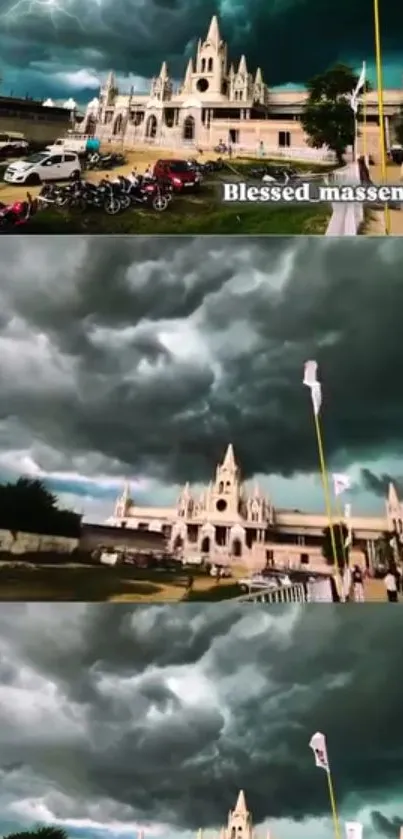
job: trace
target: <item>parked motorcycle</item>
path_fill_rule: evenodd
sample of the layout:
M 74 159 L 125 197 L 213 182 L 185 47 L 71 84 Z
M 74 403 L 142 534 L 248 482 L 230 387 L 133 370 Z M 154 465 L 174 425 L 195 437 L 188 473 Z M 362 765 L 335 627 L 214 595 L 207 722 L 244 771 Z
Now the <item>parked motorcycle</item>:
M 36 212 L 38 208 L 38 204 L 37 200 L 33 200 L 31 195 L 27 192 L 26 200 L 14 202 L 11 204 L 5 204 L 0 201 L 0 233 L 4 233 L 9 232 L 15 228 L 24 226 Z
M 143 179 L 140 177 L 133 179 L 127 178 L 123 176 L 119 176 L 116 183 L 118 184 L 123 198 L 127 199 L 130 205 L 142 205 L 151 206 L 155 211 L 160 212 L 166 210 L 172 198 L 173 191 L 171 185 L 155 179 Z
M 89 156 L 86 166 L 87 170 L 98 170 L 102 171 L 114 169 L 120 166 L 126 165 L 127 161 L 123 154 L 110 152 L 105 154 L 95 153 Z

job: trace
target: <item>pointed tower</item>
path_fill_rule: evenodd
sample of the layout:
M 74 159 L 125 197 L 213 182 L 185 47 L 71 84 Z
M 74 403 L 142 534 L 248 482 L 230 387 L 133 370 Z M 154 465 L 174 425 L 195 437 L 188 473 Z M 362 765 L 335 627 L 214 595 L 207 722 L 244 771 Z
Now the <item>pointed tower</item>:
M 194 505 L 194 501 L 188 481 L 184 486 L 180 494 L 178 501 L 177 510 L 179 517 L 186 519 L 192 515 Z
M 213 489 L 210 495 L 210 510 L 216 514 L 220 514 L 222 518 L 237 518 L 238 514 L 240 495 L 240 472 L 235 457 L 233 445 L 229 444 L 225 453 L 222 463 L 217 466 L 216 471 L 216 476 Z
M 150 93 L 151 97 L 160 101 L 166 101 L 172 98 L 173 86 L 171 78 L 170 78 L 166 61 L 163 61 L 161 67 L 159 75 L 152 80 Z
M 211 44 L 217 51 L 222 41 L 219 28 L 218 20 L 216 15 L 213 15 L 211 20 L 206 39 L 206 43 Z
M 252 839 L 252 823 L 251 816 L 247 808 L 244 792 L 242 789 L 239 793 L 235 808 L 229 813 L 226 839 Z
M 242 55 L 235 75 L 233 87 L 234 93 L 234 99 L 245 102 L 253 98 L 253 91 L 254 83 L 251 75 L 248 71 L 245 55 Z
M 247 72 L 247 67 L 245 55 L 242 55 L 239 63 L 238 70 L 237 72 L 240 77 L 242 76 L 246 76 L 248 71 Z
M 396 508 L 398 507 L 400 503 L 396 488 L 394 483 L 390 481 L 388 489 L 388 502 L 391 506 Z
M 386 503 L 386 507 L 387 529 L 396 533 L 398 533 L 401 539 L 403 538 L 403 505 L 398 495 L 397 489 L 393 482 L 389 482 L 388 495 Z
M 198 45 L 197 56 L 195 72 L 193 78 L 192 92 L 201 98 L 210 99 L 215 98 L 220 101 L 228 81 L 227 64 L 227 49 L 226 44 L 222 40 L 217 17 L 214 15 L 211 20 L 205 40 Z
M 183 83 L 181 93 L 189 95 L 192 93 L 192 82 L 194 70 L 193 60 L 190 57 L 187 67 Z
M 253 86 L 253 98 L 255 102 L 263 105 L 266 104 L 267 96 L 267 90 L 263 80 L 262 72 L 260 68 L 258 68 L 255 75 Z
M 230 472 L 234 472 L 237 471 L 237 465 L 235 459 L 234 449 L 232 443 L 230 443 L 227 448 L 221 467 L 221 468 Z
M 115 505 L 114 517 L 118 519 L 124 519 L 128 515 L 129 509 L 132 504 L 132 501 L 130 495 L 130 483 L 126 480 L 122 492 L 118 498 Z
M 100 107 L 101 119 L 103 119 L 104 110 L 109 106 L 113 105 L 118 94 L 118 89 L 114 72 L 110 71 L 104 84 L 100 90 L 100 94 L 99 98 L 100 102 Z

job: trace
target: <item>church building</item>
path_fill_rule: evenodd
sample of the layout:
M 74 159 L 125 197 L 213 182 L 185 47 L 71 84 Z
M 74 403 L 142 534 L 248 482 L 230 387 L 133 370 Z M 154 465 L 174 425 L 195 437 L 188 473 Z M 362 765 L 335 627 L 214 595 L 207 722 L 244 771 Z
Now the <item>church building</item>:
M 301 112 L 307 96 L 306 90 L 274 90 L 269 87 L 260 67 L 250 67 L 247 57 L 243 54 L 234 62 L 230 60 L 227 45 L 223 39 L 217 17 L 213 16 L 205 36 L 198 41 L 194 57 L 190 57 L 182 80 L 178 84 L 171 76 L 167 62 L 163 61 L 158 75 L 151 80 L 149 93 L 121 92 L 116 82 L 115 73 L 111 72 L 97 99 L 90 103 L 80 129 L 87 133 L 94 133 L 103 142 L 116 142 L 128 148 L 150 145 L 173 151 L 178 150 L 212 149 L 220 143 L 230 144 L 235 152 L 266 153 L 279 153 L 284 156 L 323 158 L 325 151 L 311 149 L 300 122 Z M 376 92 L 372 91 L 366 95 L 366 153 L 379 156 L 378 100 Z M 384 90 L 385 134 L 388 148 L 393 140 L 393 125 L 399 117 L 403 95 L 403 90 Z M 361 137 L 363 128 L 360 124 Z
M 222 460 L 216 467 L 214 478 L 202 491 L 195 491 L 187 483 L 182 489 L 174 507 L 141 507 L 131 497 L 130 484 L 126 484 L 116 503 L 113 516 L 105 523 L 111 526 L 163 532 L 169 549 L 185 557 L 201 557 L 226 564 L 241 562 L 257 570 L 269 562 L 304 565 L 318 570 L 324 565 L 321 550 L 324 529 L 328 525 L 327 515 L 277 508 L 256 482 L 251 486 L 243 481 L 232 444 L 229 444 Z M 370 566 L 375 562 L 376 542 L 385 531 L 394 532 L 403 537 L 403 507 L 394 485 L 390 484 L 388 497 L 383 516 L 358 516 L 353 514 L 350 520 L 356 560 Z

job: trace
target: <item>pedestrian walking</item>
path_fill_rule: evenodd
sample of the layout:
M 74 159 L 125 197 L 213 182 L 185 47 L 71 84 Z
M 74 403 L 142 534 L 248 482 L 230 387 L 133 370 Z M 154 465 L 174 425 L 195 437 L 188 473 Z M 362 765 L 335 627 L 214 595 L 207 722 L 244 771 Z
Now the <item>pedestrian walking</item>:
M 389 569 L 384 579 L 384 583 L 386 590 L 388 602 L 392 602 L 394 603 L 398 602 L 398 595 L 396 577 L 392 570 Z

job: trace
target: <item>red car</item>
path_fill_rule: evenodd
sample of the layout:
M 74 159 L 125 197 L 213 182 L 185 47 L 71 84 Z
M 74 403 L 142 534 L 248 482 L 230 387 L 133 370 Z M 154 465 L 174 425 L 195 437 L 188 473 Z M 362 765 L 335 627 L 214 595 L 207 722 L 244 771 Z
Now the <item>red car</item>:
M 200 186 L 200 174 L 190 167 L 186 160 L 167 159 L 162 161 L 162 159 L 157 161 L 154 167 L 153 173 L 155 177 L 171 184 L 174 191 L 179 192 L 190 190 L 197 190 Z

